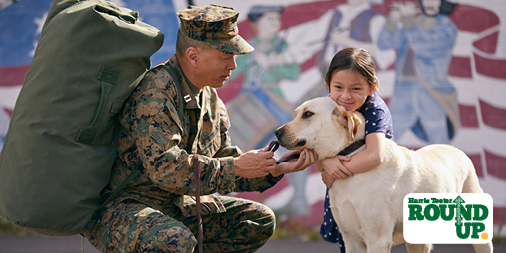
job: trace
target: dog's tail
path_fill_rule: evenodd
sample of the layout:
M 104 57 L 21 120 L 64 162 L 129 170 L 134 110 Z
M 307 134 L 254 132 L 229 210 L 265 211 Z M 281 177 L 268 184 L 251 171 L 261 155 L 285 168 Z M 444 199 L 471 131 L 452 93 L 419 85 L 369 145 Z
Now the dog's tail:
M 467 171 L 467 176 L 463 184 L 462 193 L 483 193 L 483 190 L 480 185 L 479 182 L 478 176 L 477 176 L 475 168 L 470 158 L 466 155 L 465 158 L 466 160 L 464 164 L 465 164 L 465 168 L 467 168 L 466 173 Z

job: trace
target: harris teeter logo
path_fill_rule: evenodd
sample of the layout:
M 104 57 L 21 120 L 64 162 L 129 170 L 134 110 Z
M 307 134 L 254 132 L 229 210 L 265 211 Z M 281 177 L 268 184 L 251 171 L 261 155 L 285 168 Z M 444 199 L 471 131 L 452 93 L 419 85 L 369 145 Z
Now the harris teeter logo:
M 408 243 L 419 244 L 474 244 L 487 243 L 493 238 L 493 201 L 490 195 L 483 193 L 410 193 L 404 198 L 403 209 L 403 224 L 404 238 Z

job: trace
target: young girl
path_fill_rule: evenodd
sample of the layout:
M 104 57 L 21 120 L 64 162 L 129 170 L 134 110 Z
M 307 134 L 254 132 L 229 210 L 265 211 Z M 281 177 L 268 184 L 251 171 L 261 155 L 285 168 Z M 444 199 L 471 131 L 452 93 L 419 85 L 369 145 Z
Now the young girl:
M 374 168 L 381 164 L 383 157 L 383 145 L 385 138 L 393 139 L 392 122 L 390 112 L 386 104 L 377 94 L 379 82 L 375 74 L 375 64 L 371 55 L 365 49 L 345 48 L 340 51 L 333 57 L 325 78 L 332 99 L 347 110 L 361 112 L 365 118 L 366 149 L 349 158 L 344 156 L 338 156 L 326 159 L 316 164 L 322 172 L 322 180 L 329 189 L 336 179 L 344 179 L 356 173 L 364 172 Z M 324 240 L 334 243 L 339 243 L 341 252 L 345 252 L 344 241 L 337 225 L 333 218 L 329 205 L 328 188 L 325 199 L 324 220 L 321 226 L 320 233 Z

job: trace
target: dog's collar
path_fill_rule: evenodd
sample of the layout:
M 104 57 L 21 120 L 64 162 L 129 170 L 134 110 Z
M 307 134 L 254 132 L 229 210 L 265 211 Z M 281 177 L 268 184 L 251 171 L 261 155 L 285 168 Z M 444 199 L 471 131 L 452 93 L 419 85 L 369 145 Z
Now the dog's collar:
M 354 142 L 350 145 L 338 153 L 338 155 L 341 155 L 346 156 L 352 153 L 357 150 L 364 145 L 365 145 L 365 138 L 364 138 Z M 275 140 L 272 140 L 269 145 L 268 150 L 271 151 L 275 152 L 279 147 L 279 142 Z M 298 154 L 293 154 L 289 156 L 276 162 L 278 164 L 282 162 L 285 162 L 292 159 L 298 159 L 300 155 Z
M 361 147 L 366 144 L 365 138 L 358 140 L 354 142 L 344 149 L 339 152 L 338 155 L 346 156 L 352 153 Z

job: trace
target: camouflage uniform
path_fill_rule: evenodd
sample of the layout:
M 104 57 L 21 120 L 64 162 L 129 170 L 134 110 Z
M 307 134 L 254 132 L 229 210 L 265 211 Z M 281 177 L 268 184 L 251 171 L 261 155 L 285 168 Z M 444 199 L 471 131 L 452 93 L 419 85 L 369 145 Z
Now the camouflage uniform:
M 101 252 L 192 252 L 197 244 L 196 236 L 198 229 L 198 222 L 196 217 L 195 186 L 193 163 L 193 154 L 199 154 L 200 166 L 201 194 L 221 193 L 222 195 L 207 195 L 200 198 L 207 208 L 201 208 L 204 221 L 204 252 L 253 252 L 263 245 L 272 235 L 275 225 L 274 214 L 269 208 L 261 204 L 247 200 L 226 196 L 221 196 L 234 191 L 264 191 L 278 182 L 282 176 L 275 178 L 270 175 L 254 179 L 236 178 L 233 157 L 239 156 L 241 152 L 239 148 L 232 146 L 228 132 L 230 125 L 228 115 L 224 104 L 219 98 L 215 89 L 208 86 L 200 90 L 187 80 L 174 55 L 166 64 L 175 71 L 185 102 L 181 105 L 176 85 L 165 66 L 161 65 L 150 70 L 127 101 L 119 118 L 121 125 L 118 142 L 118 155 L 115 161 L 109 186 L 104 191 L 104 196 L 120 185 L 140 160 L 144 170 L 103 209 L 95 227 L 84 235 Z M 183 122 L 178 118 L 178 106 L 184 106 Z

